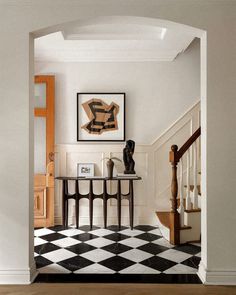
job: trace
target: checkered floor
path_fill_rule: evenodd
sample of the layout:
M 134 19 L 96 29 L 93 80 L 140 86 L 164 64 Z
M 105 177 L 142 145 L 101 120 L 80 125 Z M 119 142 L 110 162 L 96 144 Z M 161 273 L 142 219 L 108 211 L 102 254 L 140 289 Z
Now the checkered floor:
M 179 246 L 172 246 L 162 237 L 159 228 L 147 225 L 139 225 L 132 230 L 127 227 L 122 227 L 120 232 L 116 226 L 110 226 L 106 229 L 95 227 L 91 231 L 88 226 L 83 226 L 78 229 L 72 228 L 65 229 L 61 226 L 57 226 L 49 228 L 41 228 L 35 230 L 35 259 L 37 268 L 40 273 L 63 274 L 71 273 L 80 274 L 112 274 L 116 273 L 125 274 L 157 274 L 161 273 L 172 274 L 192 274 L 196 273 L 200 260 L 201 252 L 200 244 L 187 244 Z

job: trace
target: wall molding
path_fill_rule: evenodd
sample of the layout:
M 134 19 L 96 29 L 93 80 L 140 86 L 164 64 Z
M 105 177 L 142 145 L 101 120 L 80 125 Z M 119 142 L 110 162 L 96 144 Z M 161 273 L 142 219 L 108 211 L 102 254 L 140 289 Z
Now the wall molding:
M 30 284 L 34 281 L 38 274 L 35 263 L 33 263 L 30 268 L 22 269 L 16 269 L 0 270 L 0 284 Z
M 201 260 L 198 271 L 198 273 L 197 273 L 202 282 L 206 285 L 236 285 L 236 270 L 212 270 L 206 269 L 205 265 L 203 264 L 202 260 Z

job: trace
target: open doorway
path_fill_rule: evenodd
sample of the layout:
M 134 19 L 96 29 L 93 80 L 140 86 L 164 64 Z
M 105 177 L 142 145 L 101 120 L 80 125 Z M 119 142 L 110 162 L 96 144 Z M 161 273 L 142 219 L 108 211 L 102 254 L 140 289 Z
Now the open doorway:
M 142 183 L 134 187 L 138 194 L 135 211 L 135 230 L 128 229 L 128 206 L 122 207 L 123 217 L 122 222 L 123 228 L 117 228 L 116 219 L 116 202 L 111 200 L 109 209 L 110 215 L 107 229 L 103 229 L 101 220 L 102 206 L 100 200 L 95 200 L 94 225 L 92 229 L 88 227 L 89 217 L 84 211 L 89 208 L 85 199 L 81 206 L 80 221 L 80 227 L 76 229 L 74 202 L 70 202 L 68 221 L 70 228 L 65 228 L 62 224 L 61 208 L 62 204 L 62 184 L 56 184 L 55 214 L 55 227 L 39 229 L 35 231 L 37 241 L 35 254 L 39 272 L 43 273 L 88 274 L 145 274 L 156 275 L 161 273 L 170 274 L 195 274 L 200 260 L 200 245 L 189 245 L 181 250 L 173 247 L 165 238 L 164 233 L 160 231 L 155 213 L 163 200 L 163 194 L 156 195 L 155 179 L 153 176 L 157 174 L 155 170 L 156 159 L 164 154 L 162 149 L 159 154 L 155 153 L 160 143 L 159 139 L 164 131 L 184 114 L 183 129 L 177 140 L 185 139 L 186 131 L 190 125 L 192 133 L 199 122 L 197 101 L 190 104 L 180 115 L 174 120 L 169 118 L 168 125 L 163 124 L 163 119 L 157 126 L 148 120 L 141 120 L 146 131 L 136 131 L 132 133 L 138 125 L 142 114 L 148 113 L 147 118 L 155 117 L 152 111 L 155 106 L 155 95 L 150 95 L 155 89 L 156 85 L 148 83 L 146 85 L 152 87 L 148 94 L 142 89 L 142 96 L 146 98 L 131 105 L 132 97 L 138 97 L 137 87 L 128 90 L 130 99 L 126 107 L 130 109 L 126 122 L 131 127 L 128 132 L 127 139 L 134 138 L 138 143 L 136 147 L 136 158 L 137 172 L 142 178 Z M 74 48 L 75 58 L 85 59 L 76 70 L 78 62 L 57 62 L 56 59 L 65 58 L 66 50 L 56 51 L 58 39 L 54 39 L 53 44 L 55 61 L 50 60 L 50 51 L 41 44 L 45 60 L 40 62 L 39 55 L 35 75 L 56 75 L 56 99 L 61 100 L 61 104 L 56 104 L 56 128 L 63 131 L 57 134 L 56 145 L 56 171 L 55 176 L 77 176 L 77 163 L 95 163 L 95 176 L 106 176 L 106 167 L 101 158 L 108 156 L 122 157 L 123 144 L 77 144 L 76 139 L 76 124 L 71 124 L 69 117 L 76 119 L 76 94 L 80 92 L 104 92 L 121 91 L 121 86 L 127 94 L 126 85 L 123 80 L 116 84 L 106 83 L 105 79 L 99 79 L 99 75 L 104 75 L 108 82 L 111 72 L 107 71 L 115 55 L 109 57 L 106 50 L 106 63 L 102 65 L 93 59 L 93 65 L 85 64 L 86 59 L 92 58 L 93 51 L 85 48 L 84 52 L 77 52 Z M 126 46 L 126 51 L 117 50 L 130 55 L 117 56 L 120 60 L 112 74 L 117 78 L 123 71 L 120 61 L 126 62 L 127 84 L 139 81 L 139 75 L 141 70 L 149 81 L 155 72 L 151 71 L 152 64 L 161 60 L 174 60 L 181 50 L 172 52 L 172 56 L 161 56 L 165 51 L 160 50 L 159 55 L 149 56 L 155 51 L 150 51 L 144 56 L 133 56 L 131 51 Z M 78 37 L 83 41 L 93 33 L 98 43 L 104 38 L 104 25 L 92 24 L 86 24 L 84 28 L 80 25 L 72 30 L 67 27 L 63 31 L 64 38 L 70 42 Z M 136 36 L 147 41 L 154 33 L 161 40 L 165 40 L 165 34 L 169 33 L 165 27 L 145 26 L 138 30 L 126 25 L 130 31 L 125 37 L 125 41 Z M 120 32 L 116 21 L 114 26 L 115 32 L 110 29 L 109 35 L 113 35 L 115 46 L 120 43 Z M 182 50 L 186 49 L 195 36 L 188 33 L 186 43 L 182 44 Z M 133 67 L 138 58 L 142 58 L 139 69 Z M 186 123 L 189 115 L 194 110 L 193 120 Z M 86 184 L 81 184 L 84 194 L 88 193 Z M 164 76 L 165 71 L 163 64 L 158 74 Z M 72 195 L 75 190 L 73 181 L 69 190 Z M 178 109 L 178 99 L 173 103 L 173 109 Z M 168 138 L 165 144 L 174 144 L 173 139 Z M 139 53 L 144 54 L 147 48 L 140 47 Z M 132 108 L 134 113 L 139 112 L 139 116 L 130 115 Z M 164 202 L 168 203 L 170 194 L 165 196 Z M 115 169 L 119 172 L 121 168 L 119 162 Z M 110 191 L 114 193 L 115 187 L 111 184 Z M 159 128 L 158 133 L 149 131 Z M 102 188 L 97 185 L 98 195 Z M 55 37 L 63 36 L 59 31 Z M 51 35 L 47 35 L 48 40 L 49 44 Z M 148 141 L 143 134 L 149 135 Z M 145 104 L 151 97 L 151 103 Z M 149 195 L 149 201 L 143 197 Z M 197 264 L 193 266 L 193 257 Z M 98 72 L 92 76 L 94 69 Z M 182 75 L 183 71 L 174 74 Z M 59 94 L 62 90 L 64 98 Z M 148 124 L 156 128 L 148 128 Z M 98 32 L 93 31 L 98 26 Z M 59 82 L 64 79 L 64 85 Z M 182 89 L 187 86 L 182 83 Z M 70 105 L 64 102 L 70 100 Z M 163 104 L 158 107 L 163 110 Z M 136 46 L 140 45 L 136 39 Z M 184 93 L 179 89 L 180 95 Z M 78 84 L 83 80 L 83 85 Z M 81 75 L 87 71 L 87 75 Z M 164 156 L 168 159 L 168 153 Z M 173 67 L 170 71 L 175 72 Z

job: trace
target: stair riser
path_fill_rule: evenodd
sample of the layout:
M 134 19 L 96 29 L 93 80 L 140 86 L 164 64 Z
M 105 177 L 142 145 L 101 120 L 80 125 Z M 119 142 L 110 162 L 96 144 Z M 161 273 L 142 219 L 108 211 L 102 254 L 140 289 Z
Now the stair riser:
M 185 211 L 184 216 L 185 224 L 192 227 L 191 229 L 187 230 L 181 230 L 180 235 L 180 242 L 183 243 L 191 241 L 200 240 L 201 230 L 201 212 L 196 212 L 186 213 Z
M 202 196 L 198 195 L 198 208 L 201 208 L 201 197 Z M 194 195 L 193 192 L 190 192 L 191 203 L 193 204 Z

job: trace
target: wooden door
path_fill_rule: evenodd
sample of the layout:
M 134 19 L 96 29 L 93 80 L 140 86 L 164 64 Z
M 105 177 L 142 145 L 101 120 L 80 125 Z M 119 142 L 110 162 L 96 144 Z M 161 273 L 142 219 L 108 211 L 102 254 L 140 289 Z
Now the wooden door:
M 35 90 L 34 129 L 34 227 L 45 227 L 54 225 L 54 88 L 55 80 L 54 76 L 44 76 L 35 76 Z

